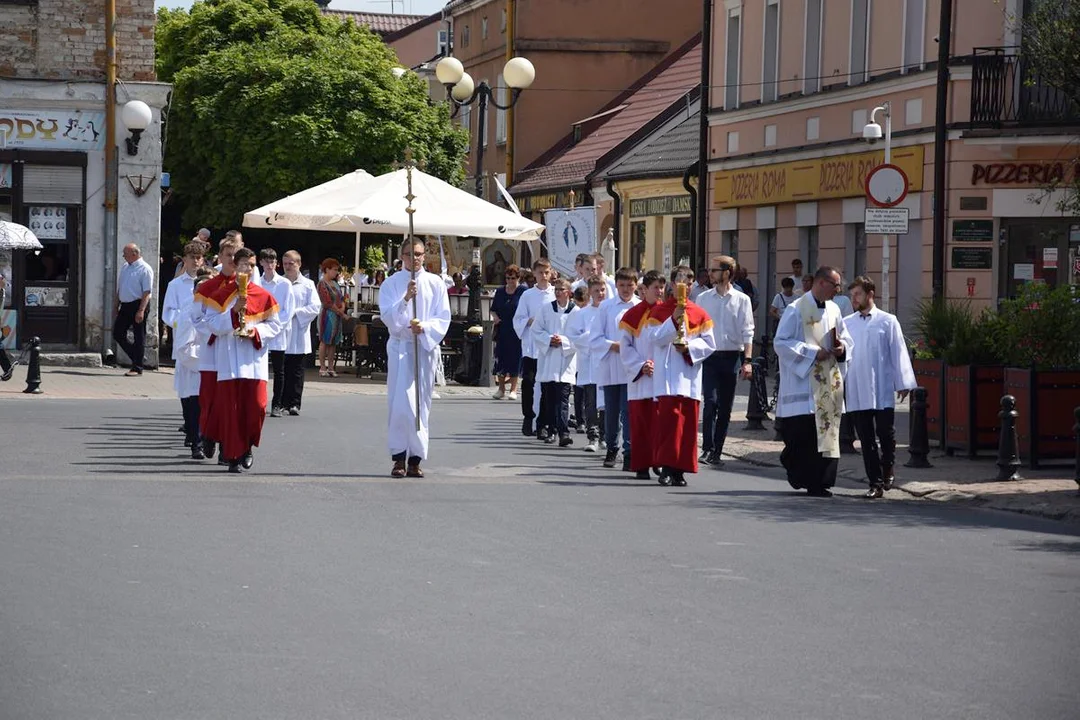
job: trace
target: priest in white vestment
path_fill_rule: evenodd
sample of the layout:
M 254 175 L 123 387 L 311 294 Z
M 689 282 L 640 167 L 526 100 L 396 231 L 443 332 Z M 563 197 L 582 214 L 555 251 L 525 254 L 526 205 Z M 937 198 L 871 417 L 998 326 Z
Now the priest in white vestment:
M 855 312 L 845 317 L 845 324 L 855 344 L 847 368 L 847 414 L 851 417 L 860 442 L 869 488 L 866 498 L 881 498 L 894 481 L 895 451 L 896 446 L 894 412 L 897 394 L 902 402 L 917 384 L 900 323 L 894 316 L 877 308 L 875 304 L 875 282 L 861 275 L 848 287 Z
M 440 352 L 440 344 L 448 331 L 451 319 L 447 289 L 441 277 L 424 270 L 425 244 L 420 240 L 408 239 L 400 246 L 404 269 L 387 278 L 381 286 L 379 296 L 380 317 L 390 333 L 387 345 L 388 448 L 394 462 L 391 477 L 424 477 L 419 463 L 427 458 L 429 441 L 429 416 L 434 389 L 437 357 Z M 419 395 L 419 426 L 417 422 L 417 395 Z M 419 383 L 416 376 L 417 356 L 419 360 Z M 415 280 L 411 273 L 416 268 Z
M 841 288 L 840 274 L 835 268 L 824 266 L 817 271 L 811 290 L 785 310 L 780 322 L 774 344 L 780 365 L 780 387 L 776 416 L 784 419 L 781 430 L 785 446 L 780 459 L 787 472 L 789 485 L 797 489 L 806 489 L 811 496 L 829 497 L 835 481 L 840 454 L 839 427 L 844 408 L 844 384 L 840 366 L 848 359 L 853 343 L 837 305 L 831 300 Z

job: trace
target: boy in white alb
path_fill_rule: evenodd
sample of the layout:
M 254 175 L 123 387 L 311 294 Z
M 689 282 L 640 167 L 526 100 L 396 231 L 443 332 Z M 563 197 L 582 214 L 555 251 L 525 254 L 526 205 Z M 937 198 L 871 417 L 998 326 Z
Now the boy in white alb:
M 186 444 L 190 446 L 192 459 L 199 460 L 205 459 L 199 426 L 200 414 L 199 398 L 201 381 L 199 354 L 199 346 L 205 342 L 206 338 L 200 339 L 195 327 L 195 321 L 192 310 L 194 302 L 173 318 L 173 357 L 175 361 L 174 380 L 174 388 L 180 401 L 183 410 Z M 192 299 L 201 284 L 211 277 L 211 269 L 201 266 L 197 271 L 190 288 Z M 172 281 L 172 283 L 186 276 L 186 272 Z
M 596 370 L 596 382 L 603 394 L 605 412 L 604 433 L 606 448 L 604 467 L 615 468 L 618 454 L 620 427 L 622 435 L 623 471 L 630 470 L 630 428 L 628 412 L 627 382 L 620 355 L 619 325 L 624 314 L 640 302 L 636 294 L 637 284 L 637 272 L 630 268 L 620 268 L 615 277 L 616 293 L 602 302 L 590 330 L 590 351 Z
M 522 432 L 525 436 L 535 435 L 534 422 L 542 405 L 542 392 L 537 392 L 536 381 L 538 350 L 534 345 L 531 329 L 541 307 L 554 301 L 554 291 L 550 284 L 551 268 L 549 261 L 545 258 L 540 258 L 533 263 L 533 272 L 537 285 L 526 290 L 520 297 L 518 307 L 513 319 L 513 327 L 522 343 L 521 388 L 521 399 L 523 419 Z
M 578 415 L 579 428 L 584 426 L 587 438 L 586 452 L 598 452 L 600 435 L 597 396 L 597 368 L 591 352 L 591 333 L 594 321 L 600 312 L 600 306 L 606 295 L 606 283 L 598 275 L 588 279 L 588 304 L 581 306 L 577 312 L 571 315 L 567 322 L 566 332 L 577 351 L 577 374 L 576 385 L 584 399 Z
M 289 280 L 276 272 L 278 257 L 274 248 L 263 248 L 259 254 L 259 264 L 264 272 L 250 281 L 266 290 L 276 299 L 279 309 L 278 317 L 284 331 L 267 341 L 270 367 L 273 378 L 273 384 L 270 417 L 281 417 L 285 407 L 282 400 L 285 386 L 285 357 L 288 341 L 288 333 L 295 307 Z
M 567 334 L 566 328 L 568 321 L 580 309 L 572 302 L 569 280 L 561 279 L 554 283 L 555 301 L 540 308 L 536 321 L 532 327 L 533 339 L 538 355 L 537 382 L 541 383 L 542 395 L 541 422 L 536 436 L 549 444 L 553 444 L 557 433 L 560 447 L 572 445 L 573 441 L 569 434 L 569 412 L 570 390 L 575 381 L 576 369 L 576 355 L 574 346 Z

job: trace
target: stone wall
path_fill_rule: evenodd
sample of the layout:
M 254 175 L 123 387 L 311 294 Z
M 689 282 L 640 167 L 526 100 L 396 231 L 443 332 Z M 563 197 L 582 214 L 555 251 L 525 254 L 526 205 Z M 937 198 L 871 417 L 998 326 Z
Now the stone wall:
M 0 77 L 75 80 L 104 80 L 106 63 L 104 0 L 25 0 L 19 3 L 0 3 Z M 132 81 L 154 81 L 154 35 L 155 17 L 153 0 L 116 0 L 117 19 L 116 23 L 118 75 L 120 79 Z

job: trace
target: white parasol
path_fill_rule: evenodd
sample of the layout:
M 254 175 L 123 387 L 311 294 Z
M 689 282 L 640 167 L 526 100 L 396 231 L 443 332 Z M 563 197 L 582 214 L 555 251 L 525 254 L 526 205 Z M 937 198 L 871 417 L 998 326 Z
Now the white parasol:
M 16 223 L 0 220 L 0 250 L 41 250 L 43 246 L 31 230 L 24 226 Z

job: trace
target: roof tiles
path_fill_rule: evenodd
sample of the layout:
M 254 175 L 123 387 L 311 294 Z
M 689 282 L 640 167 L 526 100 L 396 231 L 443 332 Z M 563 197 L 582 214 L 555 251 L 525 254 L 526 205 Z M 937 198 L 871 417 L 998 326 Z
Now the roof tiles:
M 410 15 L 336 10 L 323 10 L 324 15 L 331 16 L 346 20 L 352 20 L 358 25 L 367 27 L 377 34 L 385 35 L 399 31 L 429 17 L 425 15 Z
M 651 138 L 631 151 L 605 174 L 610 178 L 623 178 L 647 176 L 664 176 L 680 174 L 699 159 L 700 133 L 699 112 L 694 112 L 683 120 Z

